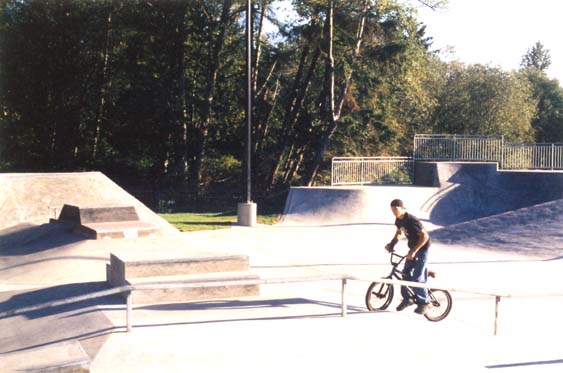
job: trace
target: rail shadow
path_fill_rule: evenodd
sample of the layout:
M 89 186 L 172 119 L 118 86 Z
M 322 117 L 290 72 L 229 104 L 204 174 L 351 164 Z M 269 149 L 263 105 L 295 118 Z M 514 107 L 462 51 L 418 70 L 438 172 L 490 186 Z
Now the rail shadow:
M 21 292 L 15 291 L 0 293 L 0 312 L 5 312 L 10 310 L 39 305 L 44 303 L 57 301 L 72 297 L 83 295 L 99 291 L 108 289 L 107 283 L 103 281 L 97 282 L 74 283 L 61 285 Z M 65 305 L 50 307 L 36 311 L 24 312 L 17 315 L 22 315 L 28 319 L 35 319 L 65 312 L 74 311 L 97 305 L 122 304 L 124 303 L 123 299 L 116 295 L 81 301 Z

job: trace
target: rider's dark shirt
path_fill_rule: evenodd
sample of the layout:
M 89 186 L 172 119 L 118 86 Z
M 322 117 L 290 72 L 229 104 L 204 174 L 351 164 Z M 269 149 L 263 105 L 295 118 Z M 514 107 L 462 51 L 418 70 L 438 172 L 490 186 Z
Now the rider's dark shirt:
M 418 233 L 425 229 L 422 224 L 418 218 L 405 212 L 403 219 L 396 219 L 395 222 L 396 227 L 402 231 L 408 239 L 408 248 L 414 248 L 418 242 L 419 238 Z M 430 246 L 430 238 L 420 250 L 427 250 Z

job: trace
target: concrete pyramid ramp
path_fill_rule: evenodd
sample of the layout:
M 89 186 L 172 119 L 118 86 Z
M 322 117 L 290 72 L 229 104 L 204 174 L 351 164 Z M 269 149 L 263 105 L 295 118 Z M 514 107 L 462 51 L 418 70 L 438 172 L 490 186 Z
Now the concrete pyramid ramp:
M 0 174 L 0 230 L 23 223 L 40 224 L 48 223 L 50 218 L 55 218 L 61 210 L 64 204 L 86 207 L 99 207 L 134 206 L 140 221 L 149 223 L 156 226 L 162 232 L 169 233 L 178 232 L 175 228 L 100 172 L 85 172 L 81 173 L 26 173 Z

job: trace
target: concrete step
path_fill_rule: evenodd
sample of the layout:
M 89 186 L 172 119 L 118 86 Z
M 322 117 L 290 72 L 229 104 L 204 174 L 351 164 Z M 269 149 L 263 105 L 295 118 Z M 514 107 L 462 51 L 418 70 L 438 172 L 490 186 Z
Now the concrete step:
M 138 290 L 133 293 L 133 304 L 150 304 L 173 303 L 200 300 L 212 300 L 253 296 L 259 295 L 259 285 L 226 285 L 223 284 L 215 286 L 202 286 L 185 288 L 181 287 L 162 289 L 158 289 Z M 232 280 L 255 280 L 260 279 L 258 275 L 247 272 L 226 272 L 222 273 L 212 273 L 192 275 L 159 276 L 127 279 L 126 283 L 132 285 L 140 285 L 150 283 L 155 283 L 162 285 L 177 283 L 193 283 L 200 282 L 215 283 L 213 282 L 221 283 Z
M 84 224 L 77 227 L 76 230 L 81 233 L 92 239 L 105 239 L 128 238 L 134 238 L 150 236 L 158 233 L 159 229 L 155 226 L 149 223 L 138 221 L 122 221 L 120 222 L 114 222 L 94 223 Z
M 57 219 L 51 219 L 52 223 L 60 222 L 69 223 L 75 225 L 75 231 L 84 235 L 91 239 L 106 239 L 135 238 L 153 235 L 159 233 L 159 228 L 155 225 L 151 223 L 140 221 L 134 206 L 119 206 L 89 207 L 77 206 L 65 204 L 62 209 Z
M 139 218 L 134 206 L 114 206 L 92 207 L 77 206 L 66 204 L 62 208 L 60 215 L 58 216 L 58 220 L 84 225 L 95 223 L 101 223 L 127 221 L 138 221 Z
M 120 286 L 125 284 L 126 280 L 159 276 L 191 275 L 209 273 L 215 273 L 239 271 L 247 271 L 249 268 L 249 260 L 248 256 L 242 255 L 223 255 L 200 257 L 168 258 L 164 259 L 147 259 L 123 256 L 118 257 L 116 254 L 110 254 L 110 263 L 107 268 L 107 277 L 108 283 L 112 286 Z

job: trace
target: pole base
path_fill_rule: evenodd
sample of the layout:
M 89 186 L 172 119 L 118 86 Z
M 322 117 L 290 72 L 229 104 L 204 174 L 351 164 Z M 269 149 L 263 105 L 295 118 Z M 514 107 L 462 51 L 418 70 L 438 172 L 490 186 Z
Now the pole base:
M 237 208 L 237 224 L 241 226 L 254 226 L 258 223 L 256 221 L 257 211 L 257 207 L 256 203 L 248 202 L 243 203 L 238 203 Z

